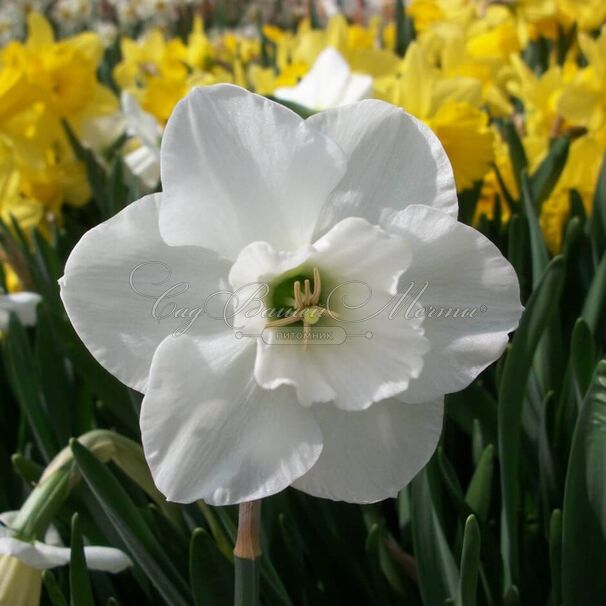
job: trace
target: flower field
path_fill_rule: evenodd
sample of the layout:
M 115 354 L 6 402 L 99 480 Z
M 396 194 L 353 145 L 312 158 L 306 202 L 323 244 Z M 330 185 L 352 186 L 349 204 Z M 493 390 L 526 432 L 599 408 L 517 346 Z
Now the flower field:
M 0 8 L 0 606 L 191 605 L 598 606 L 606 601 L 606 6 L 602 0 L 413 0 L 406 2 L 124 0 L 14 0 Z M 372 315 L 355 316 L 371 301 Z M 348 286 L 334 307 L 330 296 Z

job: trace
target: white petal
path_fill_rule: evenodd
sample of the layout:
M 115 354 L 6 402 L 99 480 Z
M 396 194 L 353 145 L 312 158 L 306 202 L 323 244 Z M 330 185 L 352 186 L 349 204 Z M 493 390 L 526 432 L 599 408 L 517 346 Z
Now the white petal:
M 443 400 L 410 405 L 392 399 L 378 403 L 363 411 L 351 412 L 342 411 L 331 405 L 316 405 L 313 410 L 324 436 L 324 447 L 319 459 L 309 472 L 295 482 L 292 486 L 312 495 L 331 499 L 357 503 L 375 502 L 396 495 L 425 465 L 434 451 L 440 436 L 442 426 Z
M 225 328 L 221 321 L 210 318 L 204 310 L 205 300 L 213 293 L 227 287 L 228 263 L 209 251 L 195 247 L 171 247 L 165 244 L 158 231 L 158 208 L 161 202 L 161 194 L 154 194 L 134 202 L 114 217 L 86 233 L 73 250 L 65 266 L 65 274 L 60 281 L 62 298 L 71 321 L 83 342 L 100 363 L 123 382 L 137 390 L 144 392 L 153 354 L 160 342 L 171 333 L 187 330 L 191 334 L 205 334 Z
M 146 146 L 141 146 L 124 156 L 124 161 L 131 173 L 140 179 L 148 190 L 156 188 L 160 180 L 160 162 L 159 153 L 155 153 Z
M 373 90 L 373 80 L 371 76 L 366 75 L 352 74 L 342 95 L 339 105 L 343 105 L 352 104 L 370 97 Z
M 333 400 L 336 406 L 345 410 L 359 410 L 368 408 L 375 403 L 405 391 L 412 380 L 420 375 L 423 367 L 423 358 L 428 348 L 419 319 L 400 322 L 390 321 L 382 315 L 356 322 L 331 321 L 328 329 L 325 325 L 313 327 L 317 332 L 343 330 L 347 336 L 344 342 L 312 342 L 306 352 L 299 343 L 290 345 L 260 341 L 255 367 L 255 378 L 260 385 L 269 389 L 274 389 L 281 385 L 295 385 L 298 401 L 305 406 L 318 402 Z M 378 310 L 388 303 L 391 298 L 381 298 L 376 294 L 373 298 Z
M 349 216 L 363 217 L 373 224 L 379 224 L 383 215 L 391 210 L 398 211 L 411 204 L 424 204 L 439 208 L 456 218 L 458 206 L 452 168 L 441 143 L 428 127 L 412 116 L 400 109 L 378 100 L 366 100 L 356 104 L 325 111 L 308 118 L 307 122 L 313 127 L 322 131 L 337 143 L 347 156 L 347 173 L 333 192 L 328 203 L 323 210 L 316 229 L 316 236 L 321 235 L 342 219 Z
M 276 89 L 275 96 L 283 100 L 294 102 L 311 109 L 321 110 L 341 105 L 343 97 L 347 90 L 350 82 L 351 73 L 347 62 L 336 49 L 329 47 L 321 52 L 310 70 L 295 87 L 280 87 Z
M 396 294 L 399 278 L 409 266 L 411 261 L 410 246 L 403 238 L 387 233 L 384 229 L 361 218 L 350 217 L 338 223 L 327 233 L 314 243 L 315 254 L 310 258 L 310 262 L 314 263 L 336 281 L 337 286 L 348 281 L 358 280 L 364 282 L 374 291 L 387 294 Z M 333 294 L 338 296 L 338 289 Z
M 519 284 L 515 271 L 496 246 L 480 233 L 438 210 L 423 206 L 411 206 L 395 216 L 385 228 L 400 235 L 411 244 L 413 257 L 410 267 L 401 278 L 400 292 L 404 294 L 414 282 L 408 301 L 414 299 L 427 281 L 428 285 L 418 302 L 425 308 L 423 327 L 431 348 L 425 357 L 425 365 L 421 374 L 400 397 L 407 402 L 421 402 L 463 389 L 485 368 L 501 355 L 508 341 L 508 333 L 516 328 L 523 309 L 520 303 Z M 407 305 L 401 307 L 401 319 L 406 315 Z
M 408 245 L 402 238 L 392 236 L 362 219 L 350 218 L 341 222 L 315 244 L 307 263 L 318 268 L 321 275 L 330 278 L 323 287 L 329 310 L 337 314 L 336 319 L 327 317 L 314 330 L 336 333 L 341 330 L 346 337 L 343 343 L 336 339 L 311 343 L 307 351 L 298 343 L 290 345 L 270 338 L 259 341 L 255 370 L 256 381 L 264 388 L 274 389 L 281 385 L 291 385 L 295 387 L 299 401 L 304 405 L 333 400 L 338 407 L 353 410 L 362 409 L 405 390 L 411 379 L 420 374 L 427 345 L 419 319 L 395 322 L 388 319 L 389 303 L 397 291 L 398 279 L 409 265 L 411 256 Z
M 208 357 L 211 352 L 197 346 L 197 342 L 187 336 L 167 338 L 159 347 L 153 360 L 149 388 L 144 399 L 141 414 L 142 440 L 146 456 L 156 484 L 170 501 L 187 502 L 203 499 L 212 504 L 223 505 L 253 500 L 279 492 L 303 474 L 315 463 L 322 449 L 321 434 L 310 410 L 299 406 L 290 387 L 267 391 L 260 389 L 253 380 L 254 347 L 249 343 L 238 343 L 234 337 L 231 345 L 227 345 L 222 364 L 211 363 Z
M 40 542 L 29 543 L 13 538 L 0 538 L 0 554 L 13 556 L 34 569 L 43 570 L 69 564 L 71 551 L 68 547 L 50 545 Z M 94 570 L 117 573 L 132 565 L 130 558 L 120 550 L 114 548 L 97 546 L 93 547 L 85 546 L 84 550 L 87 567 Z
M 111 114 L 92 117 L 84 120 L 81 127 L 80 136 L 81 142 L 95 151 L 101 153 L 107 150 L 125 131 L 126 123 L 124 116 L 119 110 Z
M 0 555 L 9 555 L 18 559 L 34 569 L 43 570 L 67 564 L 70 559 L 70 549 L 65 547 L 50 546 L 39 542 L 29 543 L 10 537 L 0 538 Z
M 125 553 L 118 549 L 104 546 L 84 546 L 84 553 L 87 567 L 92 570 L 114 573 L 118 573 L 133 565 L 132 561 Z
M 162 130 L 155 117 L 143 110 L 133 95 L 123 90 L 121 97 L 122 110 L 126 118 L 129 134 L 138 138 L 142 144 L 152 150 L 158 149 L 158 159 L 159 153 L 160 141 Z
M 341 150 L 329 138 L 309 126 L 294 112 L 276 103 L 232 85 L 218 85 L 195 89 L 177 105 L 167 124 L 161 148 L 161 173 L 165 200 L 160 213 L 160 232 L 170 245 L 194 244 L 215 250 L 234 260 L 247 243 L 259 240 L 268 242 L 280 250 L 292 250 L 308 244 L 320 209 L 345 172 L 345 163 Z
M 7 329 L 10 313 L 14 313 L 23 325 L 28 326 L 33 326 L 36 322 L 36 310 L 38 303 L 42 300 L 39 294 L 31 292 L 20 292 L 6 295 L 0 295 L 0 330 Z

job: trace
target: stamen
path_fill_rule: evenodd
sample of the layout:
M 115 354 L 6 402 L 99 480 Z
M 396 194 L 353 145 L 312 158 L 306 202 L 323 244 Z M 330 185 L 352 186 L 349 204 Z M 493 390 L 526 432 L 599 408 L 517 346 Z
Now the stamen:
M 311 332 L 311 327 L 316 324 L 327 313 L 332 316 L 328 310 L 319 304 L 321 292 L 321 280 L 320 273 L 317 267 L 313 267 L 313 292 L 309 278 L 304 280 L 304 287 L 302 293 L 301 282 L 298 280 L 293 283 L 293 291 L 295 307 L 293 312 L 290 316 L 274 320 L 267 323 L 266 327 L 271 328 L 287 326 L 296 322 L 303 321 L 303 347 L 304 351 L 308 351 Z
M 312 295 L 311 304 L 316 306 L 319 302 L 321 290 L 321 280 L 319 271 L 317 267 L 314 267 L 313 269 L 314 287 Z
M 303 307 L 303 302 L 301 294 L 301 285 L 300 281 L 296 281 L 294 284 L 294 288 L 295 308 L 299 309 Z

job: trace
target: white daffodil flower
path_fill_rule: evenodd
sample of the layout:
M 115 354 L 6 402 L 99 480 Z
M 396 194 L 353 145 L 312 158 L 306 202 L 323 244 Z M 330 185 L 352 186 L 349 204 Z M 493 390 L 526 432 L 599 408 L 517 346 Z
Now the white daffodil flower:
M 305 120 L 283 106 L 229 84 L 195 89 L 178 104 L 166 127 L 161 150 L 162 193 L 146 196 L 87 233 L 72 251 L 60 283 L 63 302 L 79 336 L 102 365 L 126 384 L 144 393 L 140 422 L 145 453 L 157 486 L 171 501 L 188 502 L 203 498 L 212 505 L 245 502 L 271 495 L 291 485 L 312 495 L 353 502 L 371 502 L 395 495 L 427 463 L 441 434 L 444 394 L 462 389 L 503 352 L 522 312 L 516 271 L 485 236 L 456 220 L 458 206 L 452 170 L 441 143 L 425 125 L 400 109 L 375 99 L 323 112 Z M 289 311 L 278 318 L 271 311 L 286 306 Z
M 31 292 L 19 292 L 10 294 L 0 294 L 0 330 L 4 330 L 8 327 L 10 314 L 13 313 L 17 316 L 22 324 L 26 326 L 33 326 L 36 322 L 36 310 L 38 303 L 42 300 L 39 294 Z
M 352 73 L 347 62 L 336 49 L 329 47 L 320 53 L 309 72 L 305 75 L 295 87 L 278 87 L 274 93 L 275 97 L 284 101 L 292 102 L 314 110 L 324 110 L 358 102 L 371 96 L 373 83 L 372 76 Z
M 83 122 L 80 137 L 80 141 L 96 153 L 99 161 L 104 163 L 102 154 L 124 134 L 126 127 L 126 122 L 125 117 L 121 111 L 116 111 L 110 114 L 88 118 Z
M 121 97 L 122 111 L 126 119 L 128 133 L 139 140 L 140 146 L 124 156 L 125 163 L 133 175 L 139 178 L 145 187 L 149 190 L 156 189 L 160 179 L 160 141 L 162 134 L 162 129 L 155 117 L 143 110 L 133 95 L 123 90 Z
M 37 541 L 30 543 L 15 538 L 9 528 L 19 512 L 5 512 L 0 515 L 0 584 L 0 606 L 39 606 L 42 581 L 41 571 L 68 564 L 70 560 L 70 549 L 63 546 L 58 532 L 51 526 L 45 535 L 45 542 Z M 84 551 L 86 563 L 89 569 L 114 573 L 120 572 L 133 564 L 130 558 L 118 549 L 106 547 L 93 547 L 85 546 Z

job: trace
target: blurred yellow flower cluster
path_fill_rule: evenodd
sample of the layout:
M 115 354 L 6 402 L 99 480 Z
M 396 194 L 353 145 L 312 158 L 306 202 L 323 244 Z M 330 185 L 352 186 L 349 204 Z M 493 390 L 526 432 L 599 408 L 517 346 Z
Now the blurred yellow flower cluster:
M 560 249 L 563 226 L 570 211 L 571 192 L 577 192 L 588 213 L 606 146 L 606 29 L 598 30 L 606 21 L 606 2 L 597 0 L 412 0 L 406 8 L 406 22 L 398 15 L 376 15 L 353 24 L 338 13 L 321 26 L 304 18 L 293 32 L 268 24 L 254 34 L 231 30 L 213 34 L 205 31 L 201 18 L 195 17 L 188 37 L 172 37 L 155 28 L 134 39 L 123 36 L 119 41 L 120 59 L 110 72 L 119 90 L 129 94 L 131 115 L 124 111 L 127 132 L 134 137 L 121 151 L 126 155 L 147 142 L 149 154 L 138 153 L 125 161 L 129 169 L 142 163 L 152 184 L 158 172 L 155 132 L 161 132 L 176 103 L 194 86 L 231 82 L 265 95 L 277 96 L 305 84 L 305 99 L 310 99 L 312 73 L 325 89 L 335 84 L 317 64 L 327 48 L 335 49 L 347 70 L 340 85 L 344 93 L 329 98 L 351 99 L 356 90 L 399 106 L 427 123 L 441 140 L 453 164 L 458 190 L 480 192 L 474 218 L 494 215 L 498 199 L 504 219 L 509 215 L 508 201 L 519 199 L 520 177 L 512 165 L 509 147 L 503 133 L 503 122 L 515 126 L 531 176 L 541 164 L 556 139 L 570 137 L 568 160 L 554 188 L 542 205 L 540 221 L 550 250 Z M 0 54 L 0 212 L 5 220 L 12 213 L 22 225 L 31 227 L 50 215 L 59 219 L 62 204 L 80 205 L 91 197 L 83 167 L 76 160 L 65 133 L 63 121 L 94 150 L 94 123 L 120 116 L 118 98 L 98 81 L 97 71 L 103 59 L 103 46 L 97 34 L 86 32 L 56 42 L 45 18 L 33 13 L 29 15 L 27 42 L 10 42 Z M 414 33 L 402 44 L 402 22 Z M 366 77 L 363 82 L 350 80 L 349 73 Z M 127 123 L 135 115 L 140 127 Z
M 212 43 L 204 32 L 201 18 L 196 18 L 186 43 L 179 38 L 166 39 L 165 35 L 158 29 L 151 30 L 138 40 L 123 38 L 120 45 L 122 60 L 114 69 L 114 79 L 121 89 L 132 93 L 145 111 L 152 115 L 161 123 L 165 123 L 177 102 L 193 87 L 221 83 L 233 83 L 245 87 L 244 67 L 259 54 L 259 42 L 232 34 L 226 34 Z
M 65 40 L 56 41 L 49 23 L 40 15 L 31 12 L 28 19 L 28 37 L 25 43 L 12 42 L 2 49 L 0 56 L 0 216 L 8 223 L 12 214 L 24 229 L 39 224 L 42 219 L 59 220 L 62 204 L 81 205 L 89 199 L 90 191 L 83 166 L 77 161 L 66 134 L 64 123 L 68 124 L 77 135 L 83 138 L 93 122 L 117 110 L 117 100 L 111 91 L 98 82 L 97 71 L 102 59 L 103 49 L 98 37 L 92 33 L 84 33 Z

